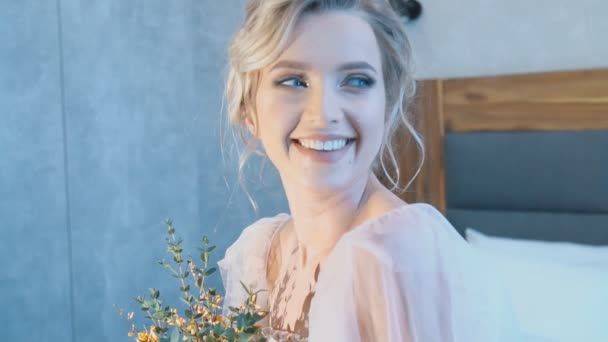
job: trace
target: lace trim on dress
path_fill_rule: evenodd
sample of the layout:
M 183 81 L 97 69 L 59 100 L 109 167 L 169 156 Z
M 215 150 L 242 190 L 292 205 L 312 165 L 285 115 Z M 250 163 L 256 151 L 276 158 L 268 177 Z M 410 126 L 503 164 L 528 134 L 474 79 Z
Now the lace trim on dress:
M 308 338 L 302 336 L 288 331 L 282 330 L 273 329 L 270 327 L 266 327 L 262 329 L 262 335 L 269 340 L 267 342 L 307 342 Z

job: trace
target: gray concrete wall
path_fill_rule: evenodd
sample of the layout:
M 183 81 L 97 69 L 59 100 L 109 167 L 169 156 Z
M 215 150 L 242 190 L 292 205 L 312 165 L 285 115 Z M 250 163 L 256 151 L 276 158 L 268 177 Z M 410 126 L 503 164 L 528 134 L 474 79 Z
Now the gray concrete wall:
M 417 78 L 446 78 L 506 74 L 608 67 L 608 3 L 600 0 L 536 0 L 532 1 L 520 0 L 501 1 L 497 0 L 462 0 L 458 1 L 440 0 L 420 0 L 424 7 L 424 13 L 419 20 L 408 25 L 408 32 L 412 44 L 417 67 Z
M 113 303 L 130 310 L 139 308 L 131 298 L 148 292 L 147 287 L 159 287 L 162 293 L 177 293 L 178 283 L 155 262 L 166 255 L 164 218 L 173 218 L 178 234 L 187 239 L 186 249 L 198 257 L 196 247 L 205 233 L 218 246 L 213 263 L 256 215 L 236 182 L 236 164 L 223 164 L 219 143 L 219 126 L 226 41 L 239 19 L 240 2 L 182 1 L 63 1 L 57 2 L 9 1 L 0 3 L 0 103 L 2 122 L 0 129 L 0 211 L 2 230 L 0 298 L 3 341 L 127 341 L 128 324 L 119 317 Z M 250 187 L 264 216 L 287 210 L 278 184 L 271 181 L 264 186 Z M 210 284 L 222 288 L 218 275 Z M 178 305 L 177 298 L 166 298 Z

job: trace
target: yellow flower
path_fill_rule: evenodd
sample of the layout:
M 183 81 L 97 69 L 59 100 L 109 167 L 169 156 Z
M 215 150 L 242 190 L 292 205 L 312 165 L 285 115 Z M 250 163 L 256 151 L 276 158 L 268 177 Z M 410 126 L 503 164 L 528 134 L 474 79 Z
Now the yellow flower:
M 151 333 L 149 334 L 146 332 L 139 332 L 137 338 L 137 342 L 159 342 L 158 338 L 156 335 Z
M 139 332 L 137 338 L 137 342 L 147 342 L 148 340 L 148 336 L 147 332 Z
M 196 322 L 197 321 L 190 321 L 186 329 L 193 335 L 197 333 L 198 331 L 198 326 Z

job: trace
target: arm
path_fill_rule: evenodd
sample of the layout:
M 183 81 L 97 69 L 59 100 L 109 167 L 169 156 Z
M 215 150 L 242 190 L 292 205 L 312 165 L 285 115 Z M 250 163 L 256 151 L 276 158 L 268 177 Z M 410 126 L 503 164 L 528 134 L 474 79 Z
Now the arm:
M 405 286 L 401 280 L 406 274 L 395 274 L 390 270 L 373 254 L 365 250 L 355 250 L 353 261 L 355 265 L 353 284 L 353 300 L 355 304 L 357 323 L 357 328 L 361 341 L 412 341 L 412 332 L 410 328 L 410 319 L 408 315 L 408 304 Z
M 364 235 L 349 244 L 343 244 L 321 269 L 317 291 L 311 307 L 310 323 L 311 341 L 370 341 L 445 342 L 510 342 L 514 340 L 505 336 L 503 308 L 500 299 L 500 287 L 486 271 L 481 260 L 446 220 L 421 213 L 413 215 L 393 229 L 383 229 Z

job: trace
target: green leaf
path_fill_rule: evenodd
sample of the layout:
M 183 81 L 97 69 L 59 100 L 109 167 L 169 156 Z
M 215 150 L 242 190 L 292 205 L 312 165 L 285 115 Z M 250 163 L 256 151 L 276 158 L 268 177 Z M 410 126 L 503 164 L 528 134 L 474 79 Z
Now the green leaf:
M 164 312 L 160 311 L 158 312 L 154 312 L 156 313 L 152 314 L 152 317 L 157 320 L 162 320 L 165 316 Z
M 236 337 L 236 333 L 234 329 L 230 328 L 228 329 L 226 329 L 222 335 L 224 337 L 230 341 L 234 341 Z
M 259 294 L 257 293 L 268 291 L 265 289 L 261 289 L 257 291 L 256 290 L 255 294 Z
M 187 285 L 184 287 L 180 287 L 180 291 L 185 292 L 189 291 L 190 287 L 189 283 L 188 285 Z
M 209 268 L 205 273 L 205 276 L 208 276 L 212 274 L 216 271 L 216 268 L 215 267 L 211 267 L 213 268 Z
M 191 295 L 190 295 L 186 297 L 180 297 L 181 300 L 185 302 L 188 306 L 192 303 L 193 296 Z
M 238 342 L 247 342 L 251 339 L 250 338 L 254 336 L 253 334 L 247 333 L 242 333 L 238 335 Z
M 240 282 L 240 283 L 244 289 L 245 289 L 246 293 L 251 294 L 250 290 L 249 290 L 245 284 L 241 281 Z
M 212 252 L 216 247 L 215 245 L 209 247 L 205 250 L 209 253 Z
M 153 299 L 157 299 L 159 296 L 159 290 L 152 288 L 149 289 L 149 290 L 151 294 L 151 296 Z
M 240 330 L 243 329 L 246 325 L 246 315 L 242 313 L 236 317 L 237 328 Z
M 175 232 L 174 228 L 173 227 L 173 222 L 169 219 L 168 218 L 165 222 L 167 226 L 167 230 L 168 234 L 174 234 Z

